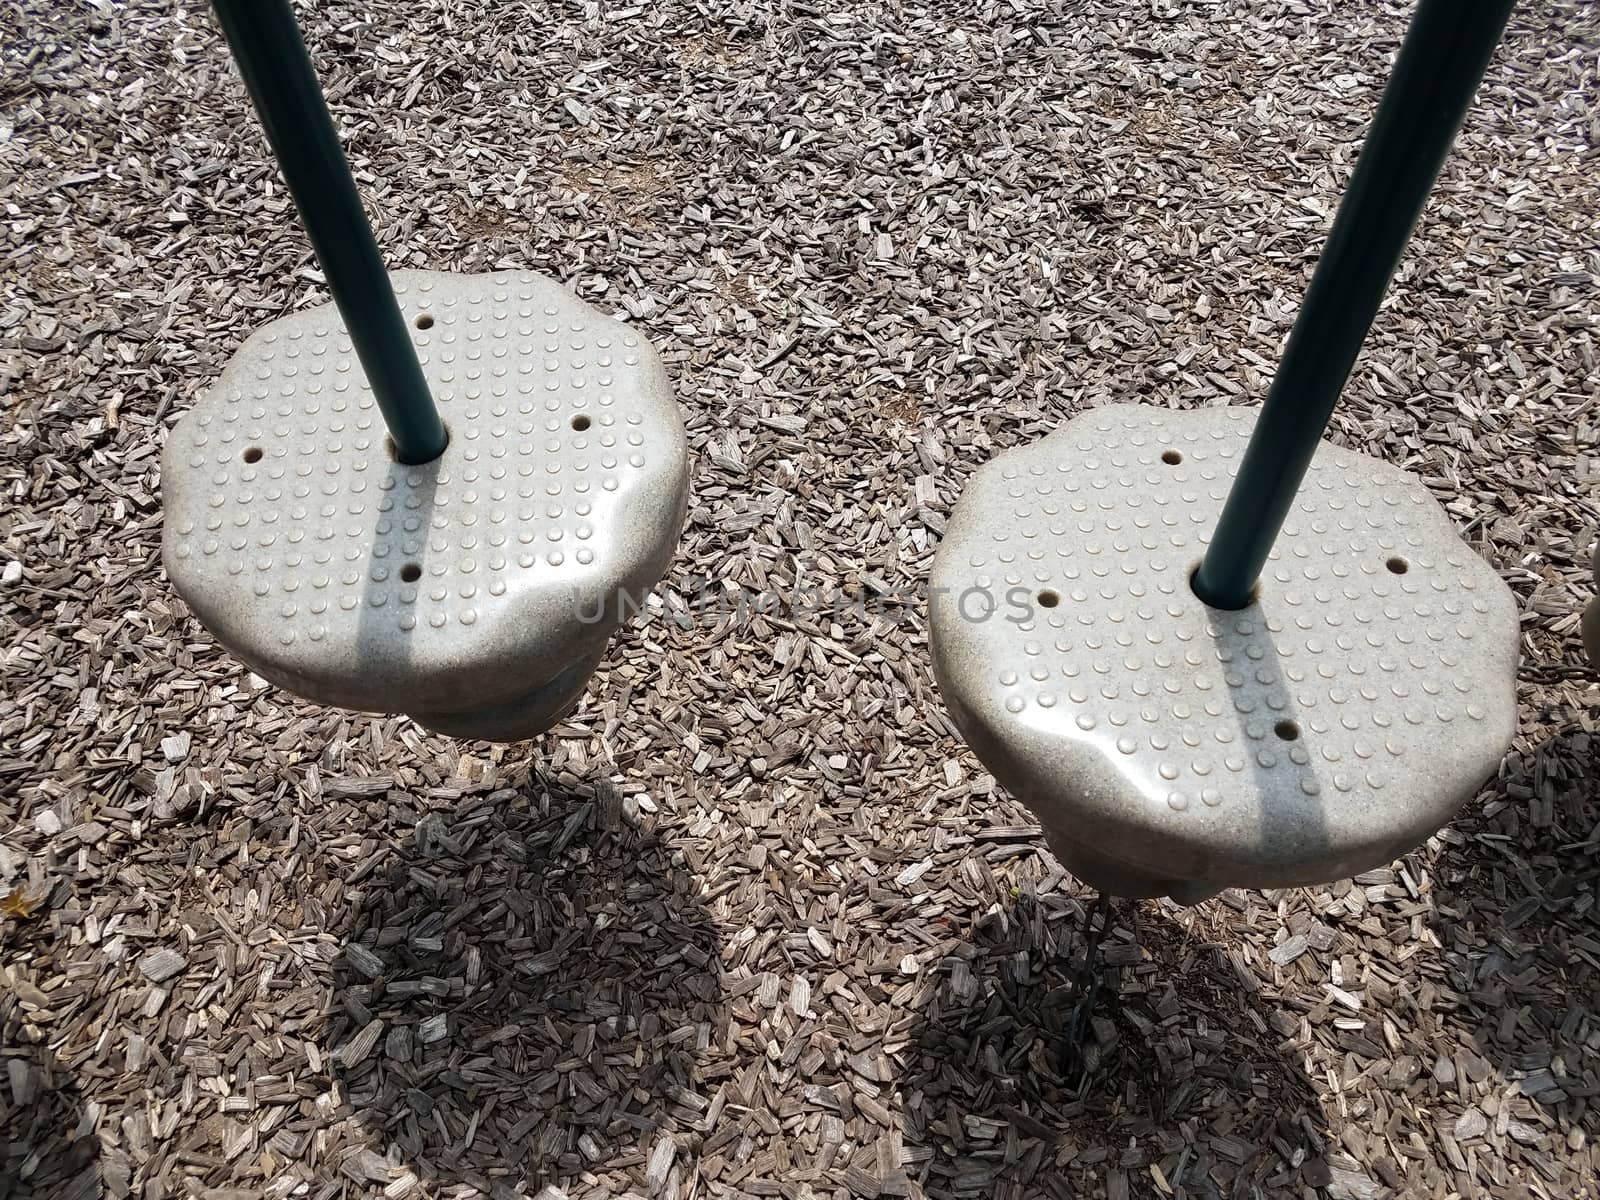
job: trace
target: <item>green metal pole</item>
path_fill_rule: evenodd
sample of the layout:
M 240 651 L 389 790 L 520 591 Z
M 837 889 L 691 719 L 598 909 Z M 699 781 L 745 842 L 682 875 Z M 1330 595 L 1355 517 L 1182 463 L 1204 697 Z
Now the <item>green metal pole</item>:
M 273 149 L 387 426 L 399 461 L 407 463 L 427 462 L 441 454 L 448 438 L 431 397 L 310 60 L 288 0 L 212 0 L 218 19 Z
M 1514 6 L 1514 0 L 1420 0 L 1320 259 L 1207 552 L 1193 582 L 1194 591 L 1206 604 L 1226 610 L 1245 607 L 1314 453 L 1410 235 Z

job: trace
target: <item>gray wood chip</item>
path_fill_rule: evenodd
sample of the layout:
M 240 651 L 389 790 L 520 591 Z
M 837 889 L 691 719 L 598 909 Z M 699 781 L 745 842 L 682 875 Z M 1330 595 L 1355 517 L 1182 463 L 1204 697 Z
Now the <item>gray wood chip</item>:
M 1294 934 L 1268 952 L 1268 958 L 1275 964 L 1279 966 L 1285 966 L 1293 962 L 1306 952 L 1309 946 L 1308 940 L 1304 935 Z
M 163 983 L 177 975 L 185 969 L 188 960 L 175 949 L 164 947 L 149 952 L 141 957 L 138 964 L 140 971 L 153 983 Z
M 1487 1131 L 1488 1121 L 1484 1114 L 1476 1107 L 1468 1107 L 1456 1118 L 1453 1134 L 1457 1141 L 1465 1141 L 1482 1136 Z
M 385 968 L 383 959 L 375 952 L 361 943 L 351 943 L 345 947 L 343 952 L 345 960 L 358 974 L 367 979 L 374 979 L 383 974 Z
M 384 1022 L 380 1019 L 374 1018 L 366 1023 L 353 1037 L 338 1048 L 334 1054 L 334 1059 L 347 1068 L 353 1068 L 365 1061 L 374 1048 L 383 1030 Z
M 653 1195 L 659 1193 L 665 1184 L 677 1153 L 677 1145 L 673 1137 L 667 1136 L 657 1140 L 650 1154 L 645 1173 L 646 1189 Z

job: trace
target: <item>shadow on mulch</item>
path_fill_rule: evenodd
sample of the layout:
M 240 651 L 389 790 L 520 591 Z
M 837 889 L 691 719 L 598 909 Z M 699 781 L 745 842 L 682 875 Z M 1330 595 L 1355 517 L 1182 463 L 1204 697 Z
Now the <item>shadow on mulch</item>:
M 100 1197 L 104 1190 L 100 1167 L 100 1143 L 71 1073 L 57 1061 L 46 1046 L 38 1042 L 23 1028 L 25 1021 L 16 996 L 0 994 L 0 1200 L 86 1200 Z
M 1107 969 L 1095 1024 L 1101 1072 L 1079 1100 L 1076 1080 L 1063 1078 L 1060 1031 L 1072 1004 L 1070 956 L 1082 953 L 1075 921 L 1042 910 L 1078 902 L 1048 896 L 1035 903 L 1022 900 L 1001 929 L 981 930 L 946 966 L 939 990 L 920 1015 L 902 1091 L 906 1128 L 906 1170 L 921 1180 L 928 1196 L 1020 1200 L 1033 1197 L 1298 1195 L 1328 1181 L 1319 1131 L 1325 1119 L 1314 1091 L 1248 980 L 1217 946 L 1194 939 L 1150 903 L 1119 904 L 1106 948 Z
M 1440 1005 L 1441 1019 L 1462 1027 L 1481 1059 L 1457 1065 L 1476 1083 L 1491 1069 L 1562 1127 L 1573 1121 L 1591 1137 L 1600 1134 L 1600 1077 L 1586 1043 L 1600 1026 L 1600 973 L 1595 954 L 1600 907 L 1600 737 L 1575 729 L 1562 733 L 1529 752 L 1513 754 L 1503 767 L 1504 793 L 1512 802 L 1457 823 L 1447 835 L 1447 847 L 1434 864 L 1433 921 L 1453 996 Z
M 336 967 L 335 1012 L 327 1040 L 345 1099 L 376 1147 L 347 1157 L 339 1168 L 347 1175 L 385 1185 L 403 1169 L 444 1186 L 462 1182 L 498 1198 L 589 1171 L 632 1169 L 639 1179 L 658 1130 L 685 1130 L 706 1107 L 691 1086 L 696 1055 L 722 1033 L 727 1018 L 719 982 L 719 938 L 678 851 L 624 821 L 614 794 L 588 800 L 536 783 L 509 800 L 470 799 L 448 819 L 427 818 L 386 877 L 372 881 Z

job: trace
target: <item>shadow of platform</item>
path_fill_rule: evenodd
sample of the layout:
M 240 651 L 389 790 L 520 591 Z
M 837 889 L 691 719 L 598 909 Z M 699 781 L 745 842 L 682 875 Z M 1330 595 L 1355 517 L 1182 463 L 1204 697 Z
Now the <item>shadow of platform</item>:
M 324 1039 L 345 1102 L 371 1137 L 370 1148 L 349 1155 L 339 1169 L 353 1178 L 384 1187 L 409 1172 L 443 1188 L 462 1183 L 492 1197 L 529 1193 L 589 1171 L 634 1169 L 642 1180 L 646 1157 L 663 1132 L 688 1134 L 708 1105 L 696 1091 L 696 1054 L 723 1035 L 726 1017 L 719 977 L 720 936 L 696 898 L 696 885 L 673 848 L 626 823 L 618 806 L 535 785 L 508 800 L 474 797 L 445 819 L 426 818 L 387 875 L 370 887 L 336 967 L 335 1009 Z
M 1019 906 L 944 962 L 945 979 L 919 1018 L 901 1087 L 906 1130 L 902 1162 L 929 1197 L 1022 1200 L 1040 1197 L 1178 1195 L 1193 1197 L 1296 1194 L 1327 1183 L 1322 1110 L 1286 1036 L 1297 1022 L 1272 1013 L 1248 990 L 1256 985 L 1215 945 L 1195 939 L 1153 903 L 1119 904 L 1105 946 L 1108 975 L 1094 1028 L 1102 1063 L 1099 1078 L 1078 1098 L 1076 1082 L 1062 1077 L 1059 1030 L 1072 1001 L 1070 955 L 1077 954 L 1075 899 L 1048 895 Z
M 0 1200 L 97 1200 L 107 1193 L 101 1171 L 101 1148 L 92 1120 L 71 1074 L 29 1028 L 17 996 L 0 994 Z
M 1494 1090 L 1507 1094 L 1507 1117 L 1544 1136 L 1600 1138 L 1600 1071 L 1592 1047 L 1600 1032 L 1600 811 L 1600 735 L 1572 729 L 1507 759 L 1493 800 L 1464 816 L 1440 835 L 1447 846 L 1434 863 L 1431 922 L 1439 943 L 1448 993 L 1436 1004 L 1441 1020 L 1455 1025 L 1478 1054 L 1458 1066 L 1464 1103 L 1482 1103 L 1475 1090 L 1493 1072 L 1502 1081 Z

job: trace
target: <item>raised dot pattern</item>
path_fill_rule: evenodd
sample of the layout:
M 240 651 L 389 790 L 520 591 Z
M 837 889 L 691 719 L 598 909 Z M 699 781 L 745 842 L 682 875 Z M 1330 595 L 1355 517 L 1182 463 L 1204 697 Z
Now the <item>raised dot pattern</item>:
M 223 585 L 270 619 L 280 645 L 372 635 L 377 625 L 395 632 L 472 626 L 520 588 L 562 588 L 604 567 L 620 496 L 647 486 L 673 456 L 670 448 L 655 457 L 677 415 L 662 411 L 645 376 L 649 352 L 636 335 L 536 276 L 458 277 L 407 271 L 396 275 L 396 292 L 451 442 L 436 462 L 410 467 L 393 460 L 381 414 L 334 308 L 285 320 L 261 333 L 175 432 L 167 462 L 188 474 L 192 501 L 173 514 L 171 555 L 200 587 Z
M 1240 612 L 1211 611 L 1194 596 L 1188 580 L 1203 554 L 1249 435 L 1253 410 L 1168 411 L 1118 406 L 1089 413 L 1049 438 L 1004 455 L 976 475 L 961 503 L 977 516 L 953 523 L 934 578 L 960 610 L 934 636 L 964 639 L 955 685 L 966 708 L 1001 707 L 1013 726 L 1092 744 L 1129 784 L 1129 798 L 1184 813 L 1271 801 L 1307 805 L 1383 796 L 1388 804 L 1427 802 L 1418 792 L 1449 785 L 1451 745 L 1490 735 L 1484 726 L 1504 718 L 1505 648 L 1514 644 L 1515 615 L 1489 569 L 1454 535 L 1425 491 L 1384 464 L 1327 446 L 1318 453 L 1264 571 L 1259 602 Z M 1046 590 L 1060 598 L 1052 608 L 1037 603 Z

